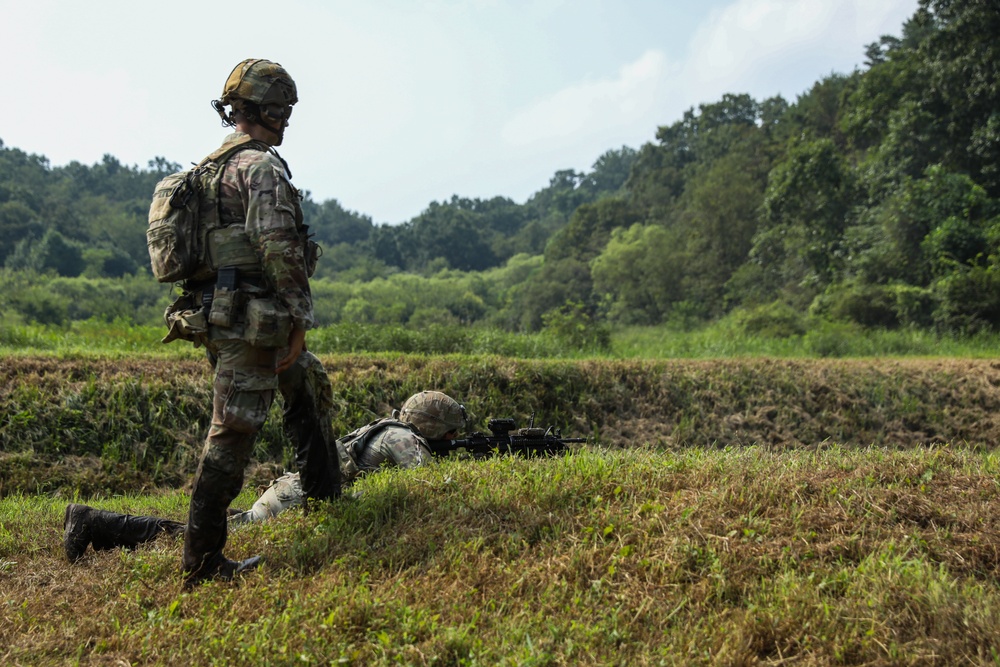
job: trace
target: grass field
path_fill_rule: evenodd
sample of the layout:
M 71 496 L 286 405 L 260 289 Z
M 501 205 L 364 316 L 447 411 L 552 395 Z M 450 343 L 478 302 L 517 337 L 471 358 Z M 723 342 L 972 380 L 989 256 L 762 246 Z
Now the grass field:
M 227 551 L 234 556 L 265 555 L 265 566 L 233 583 L 213 583 L 182 593 L 178 571 L 181 541 L 168 537 L 134 551 L 90 552 L 80 564 L 70 566 L 62 556 L 60 526 L 65 501 L 33 495 L 0 499 L 0 663 L 7 665 L 87 664 L 622 665 L 930 665 L 997 664 L 1000 632 L 1000 501 L 997 454 L 947 447 L 895 451 L 831 447 L 809 451 L 773 452 L 754 447 L 723 449 L 583 451 L 552 460 L 449 461 L 418 470 L 380 472 L 356 484 L 361 498 L 335 502 L 307 515 L 293 509 L 271 522 L 234 531 Z M 184 519 L 187 498 L 180 491 L 161 495 L 109 498 L 94 503 L 103 508 Z
M 803 334 L 778 336 L 747 332 L 745 327 L 732 320 L 724 320 L 692 330 L 680 330 L 664 326 L 646 327 L 621 327 L 611 331 L 608 347 L 595 347 L 586 335 L 565 336 L 548 330 L 537 333 L 508 332 L 491 328 L 434 326 L 416 329 L 393 325 L 343 323 L 320 328 L 309 333 L 309 348 L 318 354 L 365 354 L 380 353 L 493 355 L 518 358 L 613 359 L 711 359 L 749 357 L 788 358 L 930 357 L 994 358 L 1000 350 L 1000 334 L 984 333 L 968 336 L 943 335 L 919 329 L 880 330 L 835 323 L 818 323 Z M 175 358 L 199 358 L 198 352 L 183 342 L 161 345 L 164 328 L 158 325 L 138 325 L 119 320 L 107 322 L 96 319 L 71 322 L 64 326 L 12 323 L 0 319 L 0 356 L 32 354 L 129 356 L 136 355 Z
M 104 509 L 185 519 L 188 499 L 185 490 L 205 426 L 209 370 L 198 356 L 152 356 L 79 350 L 0 355 L 0 665 L 291 665 L 967 665 L 1000 664 L 1000 453 L 1000 365 L 988 358 L 825 359 L 756 357 L 703 360 L 534 360 L 472 355 L 323 355 L 335 389 L 336 431 L 384 412 L 421 387 L 437 387 L 462 398 L 478 418 L 537 415 L 591 442 L 558 459 L 447 461 L 412 471 L 384 471 L 357 482 L 359 496 L 233 532 L 227 552 L 234 558 L 263 553 L 266 565 L 234 583 L 211 583 L 190 592 L 180 590 L 180 540 L 168 537 L 133 551 L 92 552 L 72 566 L 61 553 L 62 513 L 68 501 L 83 501 Z M 259 485 L 288 464 L 288 449 L 273 418 L 261 437 L 240 506 L 249 506 Z

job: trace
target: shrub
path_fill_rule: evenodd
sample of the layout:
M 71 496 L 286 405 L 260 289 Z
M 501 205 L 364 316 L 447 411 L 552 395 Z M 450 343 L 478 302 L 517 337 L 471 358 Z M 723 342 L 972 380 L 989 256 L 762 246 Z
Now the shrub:
M 577 350 L 596 350 L 605 351 L 609 349 L 611 340 L 610 330 L 606 324 L 596 322 L 580 302 L 569 302 L 559 308 L 550 311 L 542 316 L 543 326 L 543 331 L 565 346 Z
M 865 284 L 854 282 L 834 285 L 828 288 L 825 293 L 816 298 L 811 308 L 811 314 L 839 321 L 856 323 L 864 326 L 883 327 L 893 327 L 899 324 L 896 302 L 892 289 L 884 285 Z
M 803 338 L 803 343 L 808 353 L 820 357 L 844 357 L 855 353 L 852 341 L 861 336 L 861 329 L 855 324 L 844 322 L 833 322 L 817 320 Z
M 806 331 L 803 314 L 786 303 L 777 301 L 773 303 L 745 310 L 735 311 L 732 316 L 735 323 L 745 334 L 762 336 L 774 338 L 787 338 L 803 335 Z

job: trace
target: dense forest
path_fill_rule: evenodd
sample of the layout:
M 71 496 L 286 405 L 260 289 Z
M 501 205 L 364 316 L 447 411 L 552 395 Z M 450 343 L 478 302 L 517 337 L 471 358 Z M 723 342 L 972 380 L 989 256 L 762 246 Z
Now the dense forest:
M 305 192 L 305 219 L 325 249 L 314 285 L 318 318 L 324 325 L 342 321 L 409 325 L 479 323 L 515 331 L 536 331 L 556 318 L 607 325 L 693 325 L 737 314 L 748 326 L 783 336 L 800 333 L 816 318 L 876 327 L 917 327 L 957 333 L 1000 329 L 1000 22 L 1000 4 L 992 0 L 923 0 L 897 36 L 886 36 L 864 48 L 865 67 L 824 77 L 793 102 L 778 97 L 762 100 L 735 93 L 688 110 L 679 121 L 657 128 L 654 139 L 637 149 L 625 146 L 604 152 L 588 172 L 559 171 L 522 205 L 504 197 L 433 202 L 419 215 L 400 225 L 375 224 L 369 216 L 344 209 L 335 199 L 317 203 Z M 109 154 L 96 165 L 51 166 L 47 159 L 0 143 L 0 320 L 58 324 L 92 317 L 157 322 L 168 292 L 150 277 L 145 239 L 147 210 L 154 183 L 180 167 L 157 157 L 144 168 L 124 165 Z

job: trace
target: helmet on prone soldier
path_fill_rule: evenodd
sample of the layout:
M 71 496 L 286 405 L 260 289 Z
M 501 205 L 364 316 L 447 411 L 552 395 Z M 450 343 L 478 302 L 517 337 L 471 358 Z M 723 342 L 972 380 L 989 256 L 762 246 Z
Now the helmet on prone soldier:
M 467 415 L 464 406 L 442 392 L 434 391 L 423 391 L 408 398 L 400 409 L 400 420 L 416 427 L 420 434 L 431 440 L 440 439 L 448 433 L 463 429 L 467 422 Z

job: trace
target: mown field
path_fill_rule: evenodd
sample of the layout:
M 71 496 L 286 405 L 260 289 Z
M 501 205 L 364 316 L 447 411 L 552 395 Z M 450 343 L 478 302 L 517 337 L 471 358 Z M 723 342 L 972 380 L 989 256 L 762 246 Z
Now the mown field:
M 103 508 L 184 519 L 187 501 L 185 490 L 205 427 L 209 377 L 204 362 L 184 359 L 77 357 L 7 356 L 0 367 L 0 664 L 342 664 L 537 665 L 830 664 L 943 665 L 1000 663 L 1000 499 L 997 452 L 1000 364 L 987 360 L 921 359 L 658 361 L 528 361 L 497 357 L 370 355 L 323 356 L 337 394 L 336 431 L 380 415 L 418 389 L 435 387 L 462 399 L 483 426 L 489 416 L 534 417 L 591 440 L 565 457 L 541 460 L 446 461 L 418 470 L 381 472 L 357 483 L 358 496 L 232 533 L 229 549 L 233 556 L 265 555 L 265 567 L 234 584 L 213 583 L 184 594 L 177 571 L 181 542 L 170 537 L 134 551 L 92 553 L 74 567 L 61 556 L 61 518 L 66 502 L 79 499 Z M 257 460 L 238 506 L 249 506 L 255 491 L 289 461 L 276 418 L 257 443 Z

